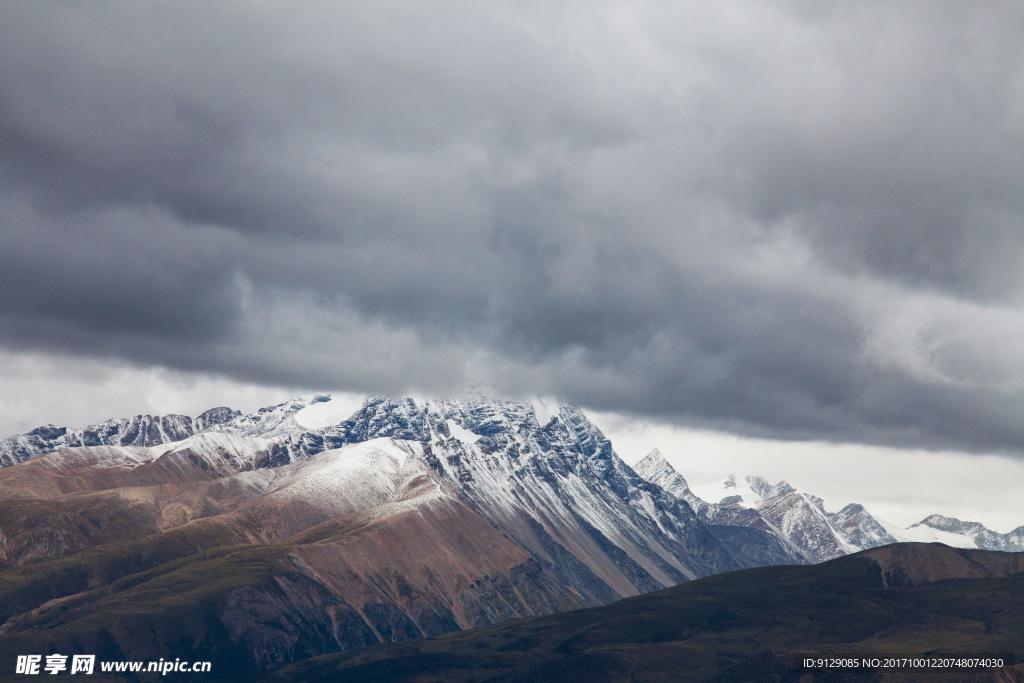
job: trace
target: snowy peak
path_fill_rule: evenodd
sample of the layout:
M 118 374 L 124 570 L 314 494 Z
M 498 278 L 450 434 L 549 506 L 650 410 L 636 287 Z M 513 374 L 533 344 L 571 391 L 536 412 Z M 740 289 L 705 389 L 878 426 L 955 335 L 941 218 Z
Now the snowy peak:
M 186 415 L 167 415 L 163 416 L 139 415 L 129 418 L 111 419 L 99 424 L 78 428 L 56 427 L 52 424 L 34 429 L 27 434 L 13 436 L 0 442 L 0 467 L 6 467 L 39 455 L 66 448 L 101 446 L 135 446 L 146 447 L 175 442 L 186 438 L 200 431 L 218 426 L 239 416 L 240 412 L 221 407 L 208 410 L 194 420 Z
M 967 522 L 939 515 L 932 515 L 903 531 L 910 541 L 926 538 L 958 547 L 973 548 L 973 547 L 1010 552 L 1024 552 L 1024 526 L 1005 534 L 993 531 L 976 522 Z
M 200 414 L 193 422 L 194 432 L 197 433 L 210 429 L 218 425 L 226 423 L 241 415 L 240 411 L 234 410 L 227 407 L 216 407 L 208 410 Z
M 780 540 L 799 550 L 806 560 L 816 562 L 834 558 L 848 553 L 898 542 L 936 542 L 959 548 L 978 548 L 1014 552 L 1024 551 L 1024 526 L 1005 534 L 994 532 L 975 522 L 966 522 L 935 514 L 905 529 L 872 515 L 863 505 L 851 503 L 837 512 L 828 512 L 822 499 L 809 493 L 798 491 L 784 480 L 772 486 L 764 477 L 731 475 L 720 481 L 690 488 L 689 496 L 698 496 L 701 502 L 689 503 L 704 521 L 717 525 L 770 529 Z M 636 466 L 639 474 L 682 499 L 686 496 L 670 486 L 670 477 L 666 472 L 672 468 L 659 454 L 653 454 Z
M 548 399 L 543 399 L 535 397 L 530 400 L 530 404 L 533 409 L 534 416 L 537 422 L 538 426 L 542 428 L 548 425 L 553 419 L 557 419 L 560 412 L 561 406 L 558 402 Z
M 635 472 L 647 480 L 660 484 L 657 480 L 666 481 L 671 478 L 677 478 L 686 482 L 671 465 L 667 461 L 662 455 L 659 449 L 655 448 L 633 467 Z
M 352 405 L 345 401 L 333 400 L 330 394 L 315 394 L 305 399 L 306 406 L 291 415 L 298 427 L 311 430 L 322 429 L 342 422 L 354 412 Z
M 831 523 L 838 533 L 852 546 L 859 549 L 865 549 L 898 542 L 898 538 L 889 531 L 885 524 L 873 516 L 861 504 L 849 504 L 836 513 L 830 515 L 826 513 Z
M 661 487 L 665 491 L 679 499 L 686 501 L 692 507 L 698 502 L 689 487 L 684 477 L 673 468 L 662 455 L 657 447 L 632 468 L 642 478 Z
M 414 500 L 418 503 L 426 502 L 425 492 L 432 499 L 442 495 L 441 488 L 421 462 L 419 445 L 382 438 L 346 446 L 336 451 L 325 452 L 303 461 L 282 467 L 267 494 L 268 499 L 315 507 L 320 510 L 336 515 Z
M 727 536 L 751 548 L 760 543 L 761 563 L 794 561 L 819 562 L 864 549 L 901 541 L 860 505 L 849 505 L 836 513 L 827 512 L 822 498 L 798 490 L 784 480 L 772 485 L 765 477 L 731 475 L 720 481 L 692 488 L 684 493 L 672 487 L 665 468 L 672 469 L 659 454 L 638 465 L 638 473 L 688 502 L 704 522 L 715 525 L 716 533 Z M 740 529 L 757 530 L 775 539 L 774 546 L 763 538 L 753 537 Z
M 794 491 L 795 490 L 787 481 L 781 481 L 772 486 L 765 478 L 758 476 L 746 476 L 745 480 L 752 491 L 763 500 L 765 500 Z
M 761 476 L 747 476 L 740 479 L 733 473 L 724 479 L 710 484 L 692 487 L 693 493 L 709 504 L 739 504 L 745 507 L 752 507 L 766 500 L 795 491 L 785 480 L 773 485 Z
M 542 561 L 551 562 L 569 552 L 597 579 L 587 590 L 595 595 L 625 595 L 666 585 L 738 564 L 706 530 L 688 507 L 680 505 L 677 499 L 642 479 L 614 453 L 610 442 L 579 408 L 563 405 L 547 420 L 534 402 L 503 401 L 478 394 L 456 400 L 371 399 L 347 421 L 323 431 L 323 438 L 348 444 L 384 437 L 418 442 L 423 450 L 422 458 L 434 474 L 452 486 L 477 512 Z
M 762 518 L 781 534 L 786 539 L 802 550 L 812 562 L 819 562 L 835 558 L 862 549 L 850 543 L 835 527 L 822 507 L 821 499 L 795 491 L 791 491 L 763 502 L 756 508 Z
M 656 465 L 660 467 L 666 467 L 671 468 L 671 466 L 663 456 L 659 448 L 656 447 L 649 452 L 638 464 L 648 462 Z M 673 471 L 675 471 L 673 467 Z
M 924 519 L 914 526 L 922 525 L 943 531 L 959 534 L 976 534 L 984 531 L 988 531 L 984 526 L 979 523 L 973 522 L 964 522 L 958 519 L 946 517 L 938 514 L 934 514 Z
M 215 427 L 217 430 L 245 436 L 268 438 L 290 434 L 300 433 L 308 429 L 295 420 L 297 415 L 317 404 L 330 402 L 331 398 L 329 394 L 313 394 L 306 396 L 298 397 L 273 406 L 262 408 L 253 413 L 245 415 L 237 414 L 236 418 Z

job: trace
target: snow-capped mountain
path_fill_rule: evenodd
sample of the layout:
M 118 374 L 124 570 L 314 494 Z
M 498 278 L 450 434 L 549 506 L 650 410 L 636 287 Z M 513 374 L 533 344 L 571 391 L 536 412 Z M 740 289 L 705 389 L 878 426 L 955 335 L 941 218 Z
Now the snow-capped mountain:
M 832 559 L 857 551 L 897 542 L 884 525 L 877 520 L 861 505 L 852 504 L 835 513 L 827 512 L 822 499 L 807 492 L 799 491 L 783 480 L 773 485 L 760 476 L 748 476 L 741 478 L 731 475 L 723 481 L 697 487 L 698 494 L 719 502 L 709 503 L 705 516 L 719 519 L 727 517 L 751 525 L 754 513 L 777 535 L 799 551 L 805 561 L 815 563 Z
M 712 499 L 717 499 L 720 491 L 725 503 L 710 504 L 692 492 L 686 481 L 664 458 L 656 448 L 635 466 L 635 471 L 641 476 L 658 485 L 690 506 L 715 535 L 747 566 L 761 566 L 807 562 L 808 558 L 801 550 L 762 518 L 752 507 L 754 502 L 761 499 L 748 487 L 744 488 L 748 499 L 744 502 L 742 493 L 737 493 L 737 483 L 734 477 L 713 488 Z
M 784 480 L 772 485 L 764 477 L 731 475 L 720 481 L 693 487 L 672 467 L 656 449 L 636 466 L 636 471 L 650 481 L 657 483 L 690 505 L 702 520 L 716 528 L 721 525 L 758 528 L 769 532 L 795 551 L 799 558 L 795 561 L 820 562 L 862 550 L 900 542 L 938 542 L 955 547 L 1010 551 L 1024 550 L 1024 526 L 1004 535 L 994 532 L 975 522 L 964 522 L 935 514 L 905 529 L 873 515 L 860 504 L 850 503 L 837 512 L 828 512 L 821 498 L 797 490 Z
M 175 442 L 237 417 L 240 413 L 224 407 L 210 409 L 194 419 L 184 415 L 170 415 L 162 416 L 140 415 L 131 418 L 111 419 L 97 425 L 71 429 L 52 425 L 41 426 L 25 434 L 10 437 L 0 442 L 0 467 L 10 466 L 41 454 L 64 448 L 107 445 L 128 446 L 147 446 Z
M 906 529 L 892 528 L 890 532 L 900 542 L 912 541 L 921 542 L 939 542 L 953 547 L 970 548 L 980 548 L 1010 552 L 1024 552 L 1024 525 L 1005 534 L 995 532 L 976 522 L 964 522 L 960 520 L 939 515 L 932 515 Z
M 564 548 L 617 594 L 641 591 L 740 566 L 685 505 L 635 474 L 613 451 L 611 444 L 577 407 L 563 406 L 539 417 L 535 405 L 501 401 L 478 396 L 461 401 L 370 400 L 350 419 L 319 431 L 326 444 L 354 443 L 384 436 L 423 444 L 423 457 L 436 475 L 455 488 L 474 510 L 539 558 L 550 556 L 552 544 Z
M 646 480 L 656 484 L 664 490 L 678 498 L 687 502 L 696 511 L 707 504 L 692 492 L 686 481 L 664 458 L 659 450 L 656 448 L 634 467 L 635 472 Z
M 709 504 L 736 504 L 750 508 L 766 500 L 794 491 L 793 487 L 783 480 L 774 486 L 762 477 L 750 476 L 739 479 L 733 474 L 723 480 L 694 488 L 694 494 Z
M 592 489 L 581 475 L 613 485 L 631 512 L 617 511 L 626 519 L 664 515 L 649 492 L 636 488 L 647 481 L 687 506 L 704 522 L 740 566 L 824 560 L 859 550 L 902 541 L 940 542 L 955 546 L 1005 550 L 1024 550 L 1024 527 L 1002 535 L 977 524 L 933 515 L 905 529 L 873 516 L 862 506 L 854 503 L 835 513 L 827 512 L 821 500 L 782 481 L 774 485 L 759 476 L 733 477 L 692 488 L 656 449 L 631 469 L 615 456 L 595 459 L 583 471 L 542 458 L 525 458 L 533 467 L 522 467 L 522 453 L 544 454 L 552 444 L 540 432 L 563 424 L 559 449 L 612 448 L 579 410 L 535 400 L 525 404 L 503 402 L 478 396 L 462 401 L 369 400 L 355 415 L 345 416 L 326 394 L 313 394 L 245 414 L 223 407 L 211 409 L 194 418 L 180 415 L 127 417 L 81 428 L 46 426 L 0 441 L 0 468 L 47 453 L 60 452 L 62 460 L 86 458 L 96 467 L 119 459 L 139 465 L 140 457 L 148 465 L 137 472 L 138 477 L 187 457 L 204 462 L 205 470 L 223 475 L 293 463 L 329 450 L 383 436 L 429 444 L 423 455 L 438 474 L 460 488 L 481 511 L 552 508 L 551 500 L 574 500 L 573 510 L 558 508 L 547 521 L 582 515 L 584 524 L 600 530 L 612 505 L 592 498 Z M 643 570 L 663 585 L 714 570 L 714 566 L 692 569 L 667 559 L 656 553 L 671 570 Z M 758 539 L 737 537 L 740 528 L 763 530 L 783 542 L 753 551 Z M 626 537 L 640 533 L 640 547 L 661 547 L 641 529 L 631 527 Z M 131 446 L 149 448 L 144 456 L 137 450 L 82 450 L 101 446 Z M 552 479 L 546 469 L 551 466 L 569 479 Z M 571 424 L 582 430 L 572 445 Z M 520 435 L 512 439 L 494 437 L 498 433 Z M 655 523 L 659 534 L 667 532 L 664 524 Z M 629 556 L 645 554 L 632 546 Z M 504 482 L 520 482 L 509 491 Z
M 835 558 L 863 549 L 850 542 L 846 535 L 834 526 L 820 499 L 805 493 L 791 490 L 783 494 L 763 501 L 756 505 L 756 510 L 761 517 L 784 538 L 800 549 L 810 562 L 815 563 Z

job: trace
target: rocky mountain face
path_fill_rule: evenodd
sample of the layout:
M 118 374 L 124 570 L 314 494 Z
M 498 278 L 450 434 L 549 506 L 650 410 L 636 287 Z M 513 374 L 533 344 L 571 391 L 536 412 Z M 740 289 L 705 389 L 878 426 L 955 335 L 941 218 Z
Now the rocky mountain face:
M 498 401 L 478 396 L 462 401 L 369 400 L 350 418 L 325 427 L 307 428 L 306 414 L 330 397 L 313 395 L 244 415 L 223 410 L 196 418 L 111 421 L 104 441 L 90 446 L 95 429 L 52 431 L 7 440 L 8 445 L 61 446 L 0 470 L 0 640 L 13 646 L 91 652 L 90 647 L 137 659 L 164 656 L 167 642 L 184 643 L 176 656 L 204 659 L 214 650 L 244 670 L 271 667 L 303 657 L 493 623 L 507 619 L 596 605 L 750 564 L 748 556 L 732 551 L 684 502 L 642 478 L 618 458 L 605 436 L 577 409 Z
M 773 538 L 787 551 L 772 555 L 765 549 L 760 565 L 792 563 L 816 563 L 837 558 L 855 552 L 901 542 L 940 542 L 955 547 L 1007 551 L 1024 551 L 1024 527 L 1002 535 L 979 524 L 933 515 L 905 530 L 875 517 L 860 504 L 849 504 L 837 512 L 827 512 L 822 499 L 805 492 L 798 491 L 785 481 L 773 485 L 760 476 L 738 477 L 731 475 L 722 481 L 692 489 L 656 449 L 635 466 L 637 473 L 671 492 L 694 509 L 699 517 L 728 545 L 728 535 L 738 527 L 756 529 Z
M 693 493 L 685 480 L 664 458 L 656 448 L 634 467 L 637 474 L 662 488 L 690 506 L 718 539 L 736 555 L 746 567 L 804 563 L 810 561 L 802 550 L 755 511 L 736 503 L 735 496 L 726 491 L 723 504 L 710 504 Z
M 658 449 L 655 449 L 634 467 L 634 471 L 643 478 L 659 486 L 668 493 L 688 503 L 694 511 L 698 512 L 708 506 L 705 502 L 693 494 L 684 478 L 667 462 Z
M 74 429 L 49 425 L 39 427 L 25 434 L 13 436 L 0 442 L 0 467 L 7 467 L 38 455 L 64 448 L 108 445 L 123 446 L 151 446 L 178 441 L 239 416 L 240 412 L 221 407 L 208 410 L 195 419 L 184 415 L 151 416 L 142 414 L 131 418 L 112 419 L 100 424 Z

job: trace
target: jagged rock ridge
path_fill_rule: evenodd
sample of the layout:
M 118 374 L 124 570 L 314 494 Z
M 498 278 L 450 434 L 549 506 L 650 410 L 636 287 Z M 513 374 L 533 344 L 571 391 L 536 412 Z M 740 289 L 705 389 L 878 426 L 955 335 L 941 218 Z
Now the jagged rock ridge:
M 151 446 L 178 441 L 238 417 L 241 413 L 225 407 L 209 409 L 195 419 L 184 415 L 168 415 L 162 416 L 140 415 L 129 418 L 111 419 L 99 424 L 73 429 L 48 425 L 39 427 L 25 434 L 10 437 L 0 442 L 0 467 L 6 467 L 36 456 L 64 448 L 108 445 L 125 446 Z
M 636 466 L 636 471 L 649 480 L 657 483 L 690 505 L 722 538 L 724 534 L 736 534 L 738 526 L 761 530 L 784 545 L 793 556 L 792 562 L 821 562 L 862 550 L 903 542 L 941 542 L 954 547 L 1007 551 L 1024 551 L 1024 526 L 1005 534 L 994 532 L 975 522 L 963 522 L 935 514 L 904 530 L 871 514 L 862 504 L 850 503 L 837 512 L 827 512 L 822 499 L 806 492 L 798 491 L 784 480 L 773 485 L 760 476 L 738 477 L 731 475 L 722 481 L 692 489 L 656 449 Z

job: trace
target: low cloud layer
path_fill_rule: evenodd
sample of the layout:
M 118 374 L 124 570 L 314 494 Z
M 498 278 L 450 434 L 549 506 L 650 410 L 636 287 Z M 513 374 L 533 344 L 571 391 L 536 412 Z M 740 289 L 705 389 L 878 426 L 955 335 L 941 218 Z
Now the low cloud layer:
M 24 3 L 0 6 L 0 345 L 12 352 L 110 359 L 261 384 L 383 393 L 456 391 L 479 382 L 511 394 L 553 394 L 594 407 L 753 436 L 841 441 L 1024 454 L 1024 42 L 1024 12 L 1018 3 L 637 3 L 465 3 L 428 7 L 407 2 L 367 5 Z

